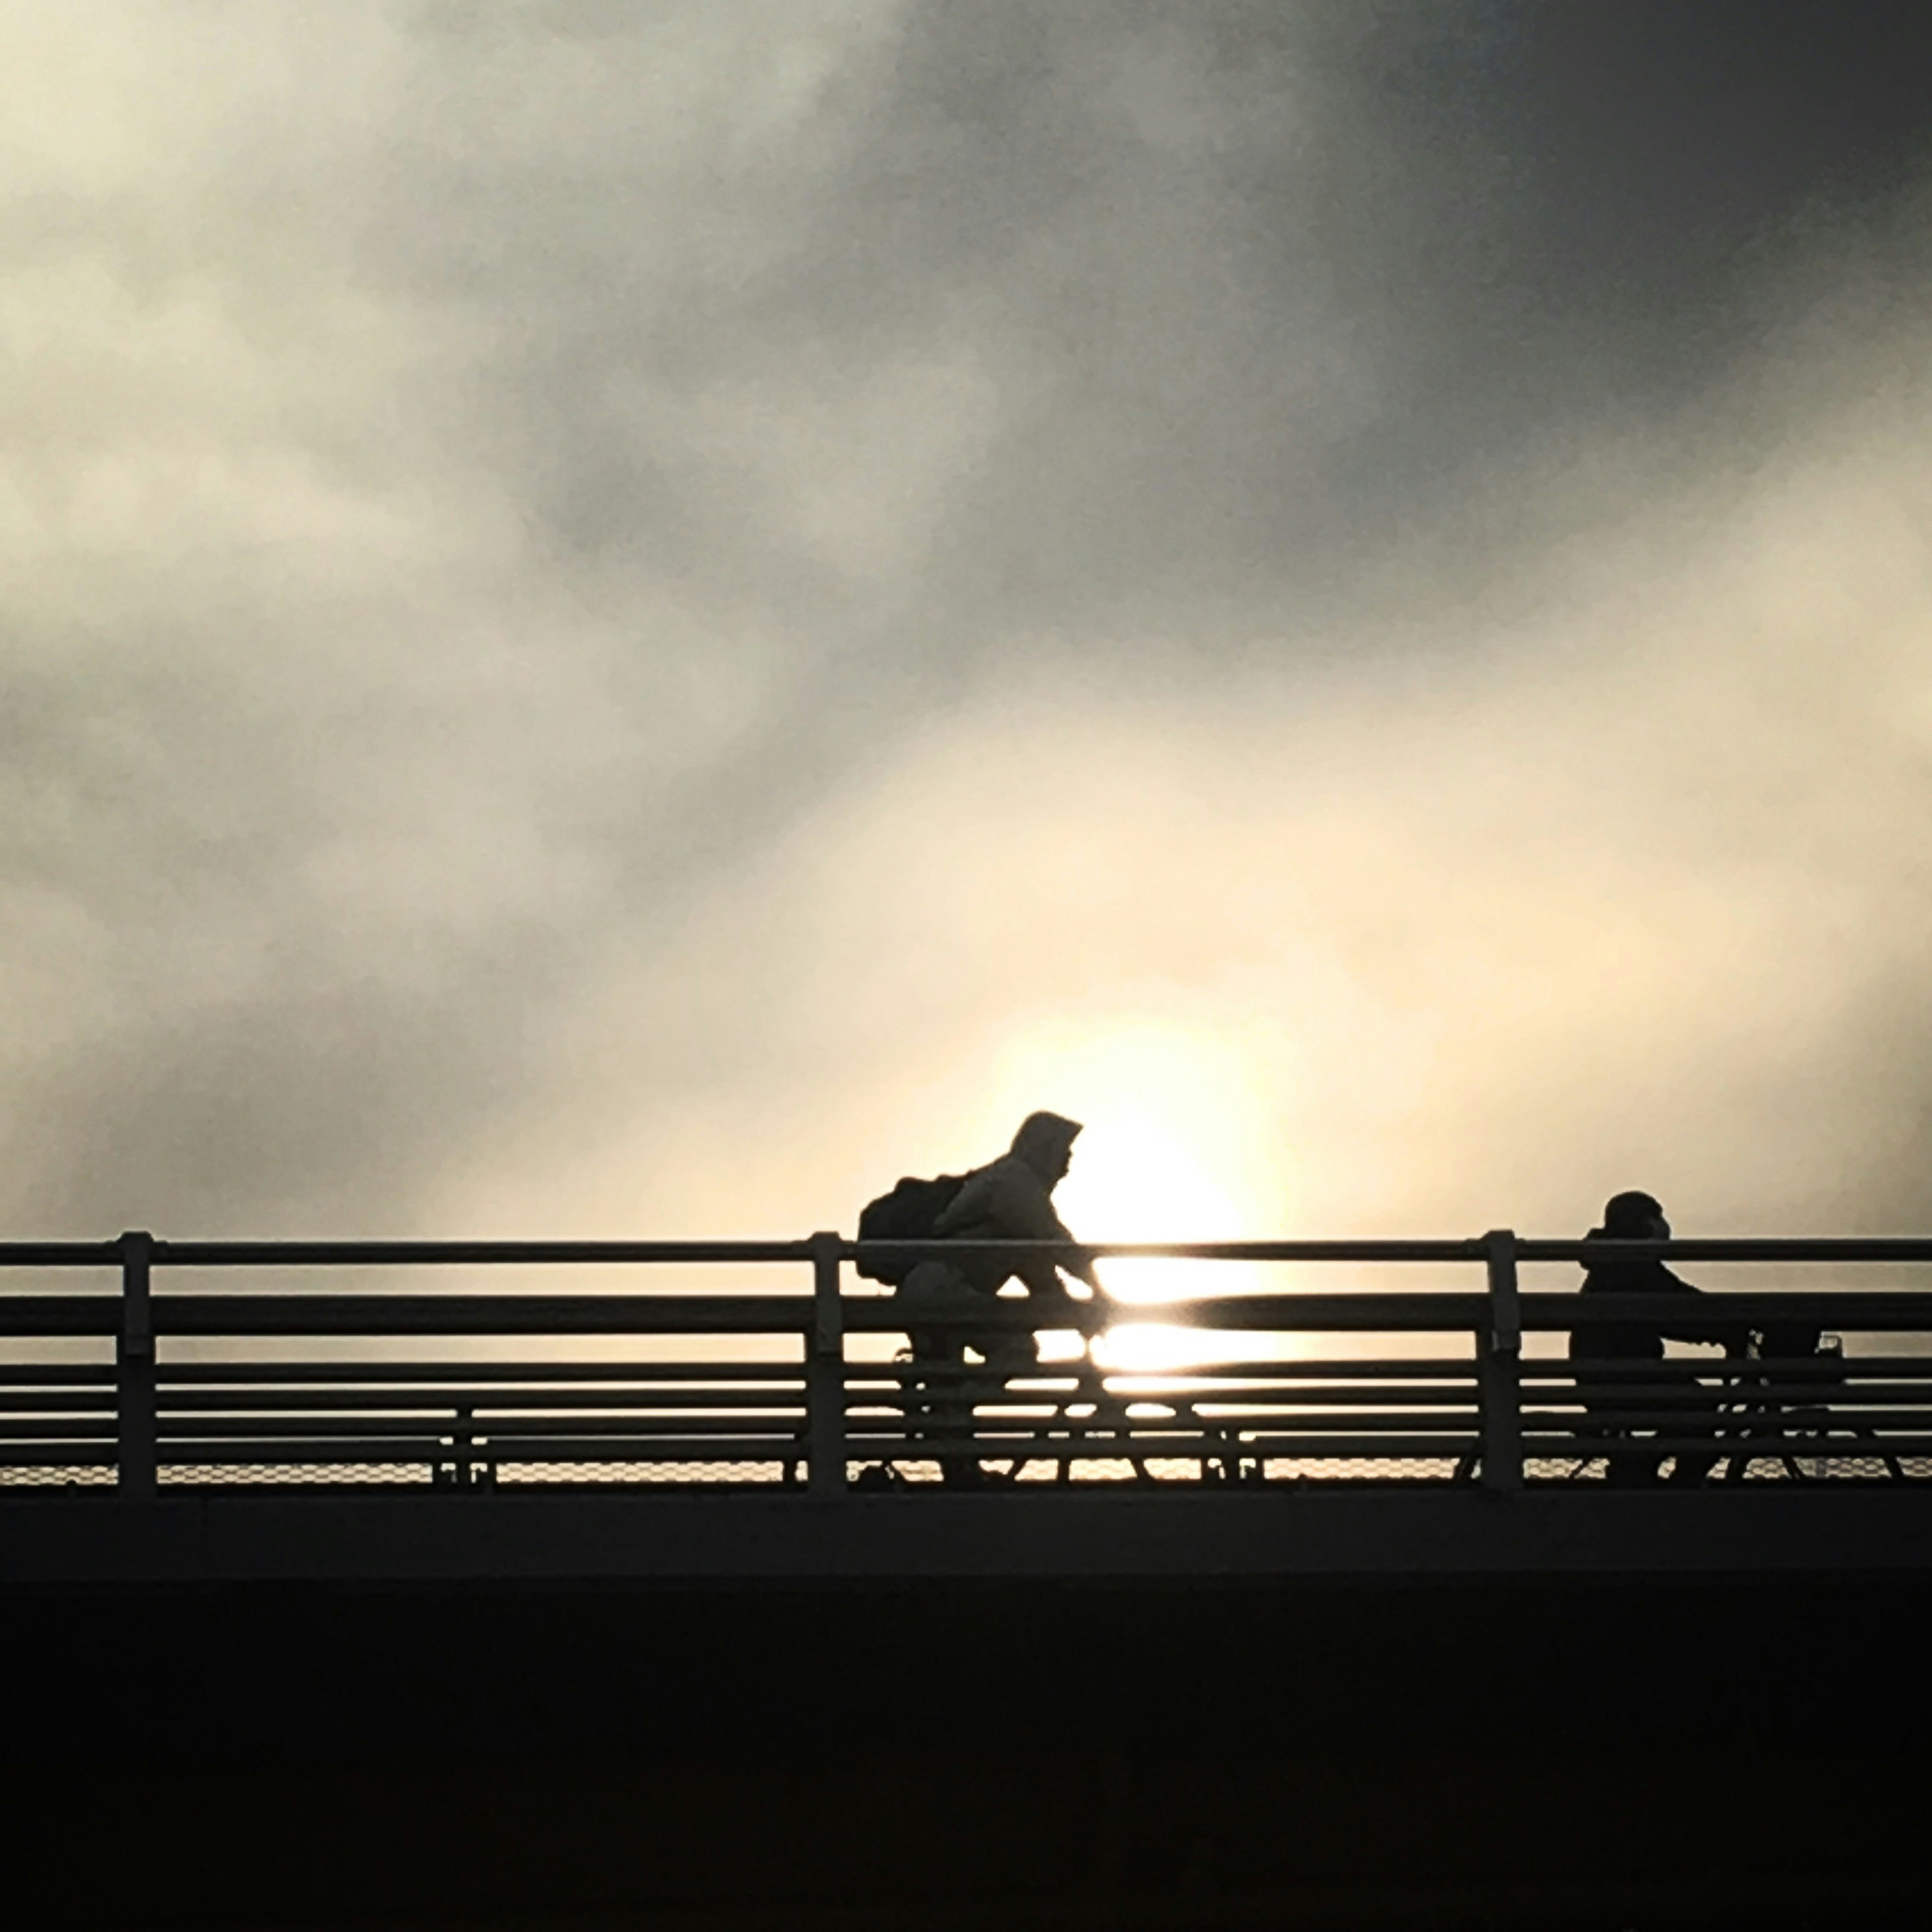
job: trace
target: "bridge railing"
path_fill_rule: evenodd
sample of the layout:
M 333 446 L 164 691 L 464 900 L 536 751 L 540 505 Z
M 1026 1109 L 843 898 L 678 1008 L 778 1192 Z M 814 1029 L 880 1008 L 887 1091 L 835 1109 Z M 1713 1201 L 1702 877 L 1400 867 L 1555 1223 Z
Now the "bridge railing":
M 849 1269 L 911 1256 L 1072 1258 L 1050 1244 L 856 1244 L 830 1233 L 790 1242 L 165 1242 L 137 1232 L 108 1243 L 0 1244 L 0 1271 L 62 1270 L 74 1291 L 0 1289 L 0 1483 L 100 1484 L 136 1501 L 195 1484 L 392 1482 L 458 1489 L 586 1482 L 778 1484 L 825 1495 L 936 1480 L 970 1485 L 1103 1478 L 1264 1485 L 1330 1476 L 1477 1484 L 1498 1492 L 1557 1480 L 1932 1477 L 1932 1292 L 1854 1286 L 1859 1270 L 1932 1264 L 1932 1240 L 1752 1240 L 1604 1244 L 1522 1239 L 1506 1231 L 1458 1240 L 1103 1244 L 1076 1252 L 1124 1258 L 1461 1271 L 1466 1287 L 1228 1294 L 1120 1310 L 1072 1298 L 1046 1308 L 1016 1297 L 909 1310 Z M 1539 1292 L 1522 1286 L 1521 1269 L 1616 1253 L 1696 1263 L 1810 1265 L 1840 1274 L 1832 1288 L 1712 1292 L 1694 1309 L 1730 1352 L 1623 1359 L 1587 1340 L 1682 1324 L 1680 1298 Z M 694 1268 L 752 1265 L 786 1271 L 796 1287 L 771 1294 L 398 1289 L 411 1269 Z M 1109 1365 L 1076 1354 L 1035 1362 L 1030 1336 L 1042 1328 L 1096 1336 L 1120 1317 L 1185 1324 L 1189 1346 L 1173 1366 Z M 249 1278 L 310 1269 L 364 1270 L 359 1284 L 299 1292 Z M 234 1290 L 168 1286 L 171 1270 L 237 1275 Z

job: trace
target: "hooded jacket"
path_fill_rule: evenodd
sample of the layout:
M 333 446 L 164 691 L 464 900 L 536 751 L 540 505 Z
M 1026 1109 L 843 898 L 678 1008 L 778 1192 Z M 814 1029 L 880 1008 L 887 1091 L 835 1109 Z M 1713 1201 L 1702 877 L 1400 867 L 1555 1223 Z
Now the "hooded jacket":
M 1052 1206 L 1052 1192 L 1081 1125 L 1051 1113 L 1038 1112 L 1023 1121 L 1006 1155 L 969 1174 L 960 1191 L 940 1217 L 934 1232 L 940 1236 L 967 1240 L 1026 1240 L 1066 1242 L 1072 1238 Z M 1091 1264 L 1083 1258 L 1058 1264 L 1041 1258 L 1015 1264 L 995 1260 L 966 1261 L 957 1264 L 976 1288 L 994 1295 L 1006 1280 L 1017 1276 L 1035 1295 L 1058 1297 L 1065 1292 L 1058 1273 L 1060 1265 L 1091 1282 Z

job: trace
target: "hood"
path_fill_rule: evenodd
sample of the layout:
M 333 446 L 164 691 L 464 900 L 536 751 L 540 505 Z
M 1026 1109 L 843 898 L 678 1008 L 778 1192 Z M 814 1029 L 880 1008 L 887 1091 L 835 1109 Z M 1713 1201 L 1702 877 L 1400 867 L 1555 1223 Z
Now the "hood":
M 1072 1144 L 1082 1130 L 1082 1124 L 1050 1112 L 1040 1112 L 1030 1114 L 1022 1124 L 1012 1142 L 1010 1153 L 1043 1176 L 1058 1172 L 1071 1150 Z

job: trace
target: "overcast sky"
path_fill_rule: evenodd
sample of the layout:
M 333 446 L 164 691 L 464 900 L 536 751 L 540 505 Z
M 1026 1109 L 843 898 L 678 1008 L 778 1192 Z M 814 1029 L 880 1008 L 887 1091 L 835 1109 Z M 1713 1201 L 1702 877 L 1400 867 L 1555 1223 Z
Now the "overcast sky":
M 0 21 L 0 754 L 5 1220 L 13 1235 L 762 1233 L 840 1226 L 895 1175 L 985 1159 L 1035 1105 L 1089 1118 L 1084 1233 L 1356 1233 L 1580 1230 L 1612 1188 L 1654 1188 L 1688 1233 L 1932 1228 L 1932 36 L 1918 0 L 796 0 L 502 4 L 15 0 Z

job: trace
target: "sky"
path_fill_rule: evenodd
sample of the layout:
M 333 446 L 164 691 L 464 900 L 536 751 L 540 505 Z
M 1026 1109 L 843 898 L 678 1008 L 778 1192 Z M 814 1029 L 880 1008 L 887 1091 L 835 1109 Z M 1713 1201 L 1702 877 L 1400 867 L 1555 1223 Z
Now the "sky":
M 1932 27 L 1890 0 L 665 0 L 665 4 L 19 0 L 0 16 L 0 1197 L 11 1237 L 794 1234 L 838 1226 L 896 1177 L 985 1160 L 1038 1106 L 1090 1122 L 1064 1204 L 1093 1238 L 1580 1232 L 1615 1189 L 1658 1192 L 1683 1233 L 1927 1232 L 1932 1202 Z

